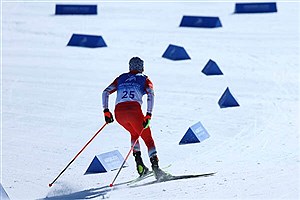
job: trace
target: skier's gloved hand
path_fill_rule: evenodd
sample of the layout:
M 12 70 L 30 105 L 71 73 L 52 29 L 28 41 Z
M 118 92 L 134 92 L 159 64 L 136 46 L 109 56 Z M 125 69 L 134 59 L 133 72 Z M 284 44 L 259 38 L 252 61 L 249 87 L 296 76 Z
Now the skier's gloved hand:
M 152 114 L 147 112 L 146 116 L 144 118 L 143 126 L 144 128 L 148 128 L 149 127 Z
M 108 110 L 110 109 L 104 109 L 104 115 L 106 123 L 112 123 L 114 121 L 112 113 Z

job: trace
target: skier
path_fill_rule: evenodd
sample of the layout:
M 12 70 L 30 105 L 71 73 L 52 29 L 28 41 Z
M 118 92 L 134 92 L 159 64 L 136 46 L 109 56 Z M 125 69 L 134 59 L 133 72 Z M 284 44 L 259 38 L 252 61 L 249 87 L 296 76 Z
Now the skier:
M 113 116 L 108 107 L 109 95 L 117 91 L 117 95 L 115 105 L 115 117 L 118 123 L 131 133 L 131 144 L 133 145 L 136 140 L 141 136 L 147 147 L 152 169 L 157 180 L 166 174 L 159 168 L 156 147 L 152 137 L 151 130 L 149 126 L 152 114 L 154 99 L 154 95 L 153 84 L 147 76 L 143 74 L 144 68 L 144 61 L 138 57 L 132 57 L 129 62 L 129 72 L 120 75 L 102 92 L 102 101 L 104 112 L 105 121 L 111 124 L 114 120 Z M 133 149 L 133 155 L 135 159 L 137 171 L 140 176 L 143 176 L 149 173 L 149 169 L 145 165 L 142 160 L 139 141 L 138 140 Z M 147 93 L 147 114 L 144 116 L 141 109 L 142 101 L 142 96 Z

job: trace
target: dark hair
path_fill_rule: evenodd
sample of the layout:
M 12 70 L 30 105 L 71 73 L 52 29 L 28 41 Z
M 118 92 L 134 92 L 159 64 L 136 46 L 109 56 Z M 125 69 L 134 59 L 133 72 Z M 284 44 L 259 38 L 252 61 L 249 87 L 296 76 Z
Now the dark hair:
M 129 69 L 130 71 L 134 71 L 143 72 L 144 70 L 144 61 L 138 57 L 132 57 L 129 62 Z

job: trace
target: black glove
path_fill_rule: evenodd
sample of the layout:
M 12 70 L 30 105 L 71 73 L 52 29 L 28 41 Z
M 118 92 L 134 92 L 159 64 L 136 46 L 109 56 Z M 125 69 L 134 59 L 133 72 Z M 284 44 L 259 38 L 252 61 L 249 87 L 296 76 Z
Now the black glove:
M 147 112 L 146 116 L 144 117 L 143 126 L 144 128 L 148 128 L 149 127 L 152 114 Z
M 114 121 L 112 113 L 108 110 L 110 109 L 104 109 L 104 115 L 106 123 L 112 123 Z

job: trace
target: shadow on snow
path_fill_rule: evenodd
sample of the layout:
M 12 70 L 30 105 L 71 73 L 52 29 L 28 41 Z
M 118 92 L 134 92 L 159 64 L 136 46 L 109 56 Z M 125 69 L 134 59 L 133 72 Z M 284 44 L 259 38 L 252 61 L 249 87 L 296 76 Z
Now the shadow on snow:
M 105 195 L 112 190 L 109 186 L 103 186 L 105 187 L 95 188 L 89 189 L 72 193 L 63 195 L 53 196 L 48 197 L 48 196 L 42 199 L 38 199 L 41 200 L 59 200 L 84 199 L 91 199 L 99 197 L 105 198 Z

